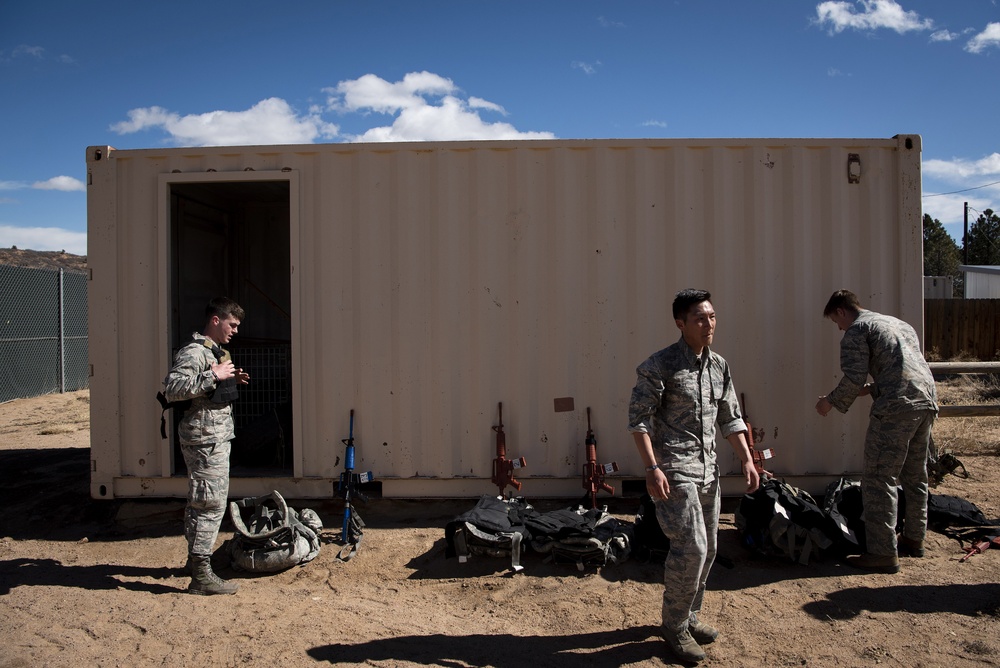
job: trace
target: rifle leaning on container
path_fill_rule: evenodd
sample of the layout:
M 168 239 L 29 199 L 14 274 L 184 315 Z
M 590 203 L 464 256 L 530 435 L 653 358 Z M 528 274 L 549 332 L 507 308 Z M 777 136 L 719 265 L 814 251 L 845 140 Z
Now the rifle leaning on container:
M 757 449 L 754 434 L 754 430 L 749 420 L 749 416 L 746 410 L 745 396 L 741 392 L 740 400 L 743 416 L 747 429 L 747 442 L 750 454 L 754 465 L 759 475 L 763 478 L 765 475 L 770 478 L 774 478 L 773 474 L 765 469 L 765 464 L 766 460 L 772 458 L 775 454 L 773 449 Z
M 598 491 L 603 490 L 609 493 L 613 496 L 615 491 L 613 487 L 605 482 L 605 475 L 618 471 L 619 467 L 615 461 L 608 464 L 599 464 L 597 459 L 596 438 L 591 427 L 590 407 L 586 407 L 588 424 L 585 444 L 587 460 L 583 468 L 583 487 L 587 490 L 590 497 L 591 508 L 597 508 L 596 497 Z
M 371 471 L 360 473 L 354 473 L 355 457 L 355 446 L 353 433 L 354 425 L 354 409 L 350 410 L 350 426 L 349 437 L 342 440 L 346 447 L 344 470 L 340 475 L 338 486 L 338 493 L 344 500 L 344 513 L 341 536 L 344 546 L 338 556 L 344 562 L 355 555 L 360 544 L 365 524 L 353 507 L 354 498 L 366 503 L 368 499 L 359 489 L 359 485 L 372 481 L 373 476 Z
M 493 462 L 492 481 L 499 489 L 499 496 L 503 497 L 505 488 L 509 485 L 520 491 L 522 483 L 514 478 L 515 470 L 526 466 L 526 459 L 522 457 L 512 460 L 506 458 L 506 440 L 502 416 L 502 402 L 499 402 L 499 425 L 491 427 L 496 433 L 496 456 Z

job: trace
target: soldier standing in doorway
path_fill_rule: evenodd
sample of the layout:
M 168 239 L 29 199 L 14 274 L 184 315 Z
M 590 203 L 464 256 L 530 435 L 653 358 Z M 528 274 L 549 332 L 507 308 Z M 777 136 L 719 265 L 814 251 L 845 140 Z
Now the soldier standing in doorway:
M 173 365 L 164 382 L 166 399 L 171 402 L 191 401 L 178 426 L 178 436 L 189 479 L 184 529 L 188 544 L 189 564 L 192 577 L 188 592 L 199 595 L 232 594 L 238 590 L 238 584 L 221 579 L 212 570 L 211 557 L 225 511 L 229 488 L 230 452 L 234 431 L 231 403 L 238 397 L 237 385 L 249 383 L 249 375 L 235 366 L 229 354 L 222 346 L 229 343 L 245 316 L 244 310 L 234 300 L 220 297 L 210 301 L 206 308 L 206 321 L 201 334 L 193 333 L 193 341 L 178 351 Z

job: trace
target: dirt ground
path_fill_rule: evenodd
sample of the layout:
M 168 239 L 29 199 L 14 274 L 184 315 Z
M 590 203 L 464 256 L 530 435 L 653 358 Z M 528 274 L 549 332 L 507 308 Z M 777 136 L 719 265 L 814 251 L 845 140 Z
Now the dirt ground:
M 529 552 L 524 572 L 511 575 L 503 559 L 474 558 L 464 565 L 444 556 L 444 524 L 472 506 L 471 501 L 373 501 L 359 509 L 368 526 L 359 554 L 348 563 L 338 562 L 335 540 L 343 510 L 338 502 L 290 501 L 292 508 L 314 507 L 327 526 L 324 548 L 313 562 L 278 574 L 245 578 L 223 569 L 242 584 L 236 596 L 199 597 L 186 594 L 185 546 L 181 531 L 182 500 L 89 500 L 89 395 L 85 391 L 9 402 L 0 406 L 0 667 L 69 666 L 464 666 L 657 666 L 672 663 L 657 633 L 662 567 L 636 561 L 579 572 L 571 566 L 547 564 Z M 898 575 L 864 574 L 828 558 L 805 566 L 752 556 L 738 544 L 731 500 L 724 507 L 719 553 L 733 562 L 731 568 L 715 565 L 702 615 L 724 633 L 707 651 L 710 666 L 1000 666 L 1000 549 L 960 562 L 961 545 L 940 534 L 930 533 L 926 558 L 905 560 Z M 1000 457 L 962 456 L 971 478 L 950 477 L 935 491 L 970 499 L 989 517 L 1000 517 Z M 614 499 L 609 509 L 625 519 L 635 515 L 637 499 Z M 232 534 L 227 519 L 220 541 Z

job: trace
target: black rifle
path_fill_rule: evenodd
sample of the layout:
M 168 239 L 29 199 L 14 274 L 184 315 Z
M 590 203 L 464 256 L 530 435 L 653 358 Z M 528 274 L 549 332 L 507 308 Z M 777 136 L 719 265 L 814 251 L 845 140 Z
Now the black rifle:
M 338 491 L 344 499 L 344 515 L 342 529 L 342 541 L 351 548 L 345 557 L 342 550 L 341 557 L 344 561 L 354 555 L 361 540 L 364 524 L 357 512 L 353 510 L 352 504 L 354 498 L 366 503 L 368 499 L 359 489 L 359 485 L 369 482 L 373 479 L 372 472 L 354 473 L 355 457 L 355 448 L 353 432 L 354 422 L 354 410 L 351 408 L 349 438 L 341 440 L 346 446 L 344 471 L 339 477 Z

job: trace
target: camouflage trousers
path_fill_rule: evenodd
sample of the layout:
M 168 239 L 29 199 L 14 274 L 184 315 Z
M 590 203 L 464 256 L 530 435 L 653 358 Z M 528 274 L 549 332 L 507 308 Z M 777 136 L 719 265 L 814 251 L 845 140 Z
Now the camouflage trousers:
M 879 555 L 897 555 L 896 529 L 898 502 L 897 485 L 902 487 L 905 497 L 904 536 L 915 541 L 923 541 L 927 530 L 928 477 L 926 465 L 932 428 L 936 417 L 936 412 L 927 410 L 882 417 L 871 416 L 866 438 L 864 453 L 864 469 L 861 483 L 867 544 L 867 552 Z
M 711 483 L 703 484 L 681 476 L 670 476 L 670 494 L 668 499 L 655 501 L 656 513 L 660 525 L 670 542 L 669 551 L 664 564 L 664 589 L 662 607 L 662 627 L 670 633 L 679 633 L 695 620 L 701 609 L 708 577 L 716 556 L 718 525 L 721 501 L 718 475 Z
M 181 445 L 181 449 L 188 472 L 188 491 L 184 525 L 189 554 L 193 556 L 210 557 L 213 551 L 227 506 L 229 479 L 230 442 L 226 441 L 221 443 L 204 445 Z

